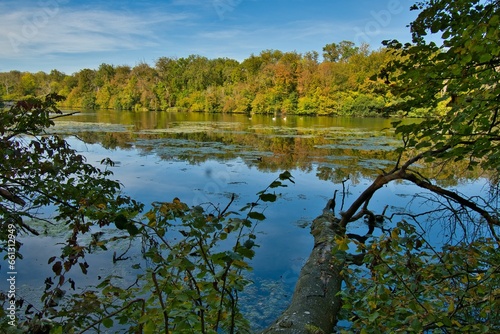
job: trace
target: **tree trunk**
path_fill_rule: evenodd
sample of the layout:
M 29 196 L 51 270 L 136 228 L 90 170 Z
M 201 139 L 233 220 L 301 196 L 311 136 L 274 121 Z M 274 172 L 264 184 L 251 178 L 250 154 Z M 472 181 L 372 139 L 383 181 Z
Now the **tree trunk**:
M 311 233 L 314 237 L 314 247 L 307 261 L 301 270 L 290 305 L 274 323 L 262 332 L 262 334 L 279 333 L 290 333 L 327 334 L 332 333 L 337 321 L 337 315 L 341 307 L 341 301 L 337 293 L 341 290 L 342 280 L 341 271 L 344 265 L 339 261 L 333 261 L 332 252 L 333 239 L 338 232 L 338 220 L 330 210 L 331 199 L 320 216 L 314 219 L 311 228 Z

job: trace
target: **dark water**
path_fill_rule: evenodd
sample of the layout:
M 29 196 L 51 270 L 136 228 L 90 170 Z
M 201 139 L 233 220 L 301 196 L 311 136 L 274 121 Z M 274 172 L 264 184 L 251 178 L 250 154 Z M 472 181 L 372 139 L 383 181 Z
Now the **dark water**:
M 349 205 L 381 169 L 389 168 L 396 157 L 392 151 L 398 142 L 390 128 L 392 120 L 376 118 L 341 118 L 284 116 L 275 118 L 270 116 L 184 113 L 126 112 L 101 111 L 82 113 L 58 120 L 54 131 L 66 135 L 69 142 L 92 163 L 97 163 L 107 156 L 116 162 L 113 176 L 123 184 L 125 192 L 147 205 L 154 201 L 170 201 L 176 196 L 191 206 L 209 202 L 224 208 L 234 193 L 236 198 L 232 208 L 236 210 L 257 199 L 257 193 L 265 188 L 283 171 L 289 170 L 296 182 L 278 190 L 281 194 L 278 201 L 262 207 L 267 219 L 258 226 L 257 252 L 252 264 L 255 284 L 248 289 L 253 292 L 247 303 L 255 305 L 247 311 L 253 320 L 263 323 L 267 322 L 286 306 L 301 267 L 313 246 L 309 228 L 310 222 L 317 216 L 336 190 L 345 190 L 344 209 Z M 19 278 L 26 294 L 35 294 L 47 274 L 46 261 L 57 249 L 54 238 L 48 237 L 25 239 L 25 259 L 19 262 Z M 377 193 L 370 203 L 371 209 L 380 212 L 385 205 L 389 205 L 389 212 L 403 211 L 416 188 L 405 184 L 391 184 Z M 109 270 L 109 253 L 91 255 L 93 271 L 86 278 L 79 281 L 83 285 Z M 440 180 L 449 186 L 474 188 L 478 183 L 451 177 Z M 129 267 L 118 264 L 112 270 L 119 274 L 130 275 Z M 366 228 L 361 221 L 351 228 L 363 233 Z

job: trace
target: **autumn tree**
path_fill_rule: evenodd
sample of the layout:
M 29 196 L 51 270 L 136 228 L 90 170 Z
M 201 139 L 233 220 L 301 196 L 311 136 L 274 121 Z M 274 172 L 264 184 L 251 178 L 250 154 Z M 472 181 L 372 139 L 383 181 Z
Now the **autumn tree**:
M 278 113 L 282 112 L 302 114 L 376 116 L 380 94 L 362 85 L 365 79 L 377 72 L 382 63 L 375 55 L 381 51 L 369 51 L 367 45 L 356 46 L 351 42 L 343 41 L 325 46 L 325 53 L 330 53 L 330 61 L 318 62 L 319 52 L 312 51 L 302 54 L 295 52 L 283 52 L 279 50 L 264 50 L 258 55 L 252 55 L 241 63 L 232 59 L 222 58 L 210 59 L 196 55 L 180 58 L 159 57 L 154 66 L 144 63 L 134 66 L 102 64 L 96 69 L 83 69 L 71 75 L 66 75 L 56 70 L 49 73 L 0 73 L 3 83 L 1 93 L 4 99 L 19 98 L 46 94 L 50 92 L 62 94 L 67 97 L 60 106 L 75 108 L 128 110 L 178 110 L 210 112 Z M 338 52 L 338 59 L 332 59 L 334 52 Z
M 331 43 L 326 45 L 323 49 L 323 57 L 325 61 L 334 62 L 346 62 L 354 55 L 358 53 L 359 49 L 353 42 L 344 40 L 338 43 Z
M 35 96 L 37 87 L 36 77 L 32 74 L 27 72 L 23 74 L 22 75 L 20 79 L 19 92 L 20 96 Z
M 16 84 L 20 81 L 21 73 L 22 72 L 16 71 L 9 71 L 11 72 L 1 73 L 0 75 L 1 89 L 2 95 L 5 100 L 7 100 L 11 99 L 16 96 L 15 92 Z

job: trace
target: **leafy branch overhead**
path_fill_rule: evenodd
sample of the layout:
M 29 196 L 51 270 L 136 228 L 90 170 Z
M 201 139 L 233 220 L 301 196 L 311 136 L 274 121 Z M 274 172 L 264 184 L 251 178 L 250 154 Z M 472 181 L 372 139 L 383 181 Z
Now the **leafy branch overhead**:
M 412 332 L 496 332 L 500 329 L 499 267 L 494 259 L 498 257 L 500 248 L 498 199 L 500 123 L 498 117 L 500 102 L 500 28 L 500 4 L 499 0 L 479 1 L 454 0 L 422 1 L 412 8 L 421 12 L 411 26 L 413 43 L 404 45 L 397 41 L 386 41 L 385 45 L 397 56 L 383 70 L 380 77 L 385 79 L 393 94 L 401 97 L 398 108 L 405 110 L 420 108 L 438 112 L 438 117 L 428 117 L 417 123 L 396 122 L 396 132 L 402 139 L 399 156 L 393 168 L 380 174 L 342 215 L 340 226 L 345 227 L 358 215 L 367 209 L 370 201 L 381 187 L 396 180 L 407 180 L 428 193 L 424 198 L 431 198 L 439 207 L 420 214 L 402 213 L 413 221 L 403 220 L 387 234 L 383 234 L 366 245 L 356 242 L 361 255 L 363 267 L 357 268 L 350 266 L 343 271 L 347 289 L 342 292 L 345 314 L 352 322 L 351 328 L 366 333 L 388 332 L 396 328 Z M 482 167 L 484 177 L 489 181 L 483 196 L 464 194 L 438 186 L 431 180 L 436 176 L 433 172 L 461 160 L 467 161 L 470 168 Z M 452 235 L 442 248 L 427 240 L 428 228 L 434 225 L 420 222 L 425 217 L 432 219 L 433 212 L 441 215 L 442 229 L 450 230 Z M 346 250 L 350 248 L 345 239 L 340 238 L 339 250 Z M 421 161 L 438 168 L 416 168 Z M 468 227 L 476 231 L 470 235 L 467 231 Z
M 330 260 L 330 269 L 316 276 L 324 277 L 324 293 L 342 297 L 342 312 L 336 312 L 314 332 L 329 333 L 338 319 L 348 320 L 349 324 L 341 333 L 424 332 L 449 333 L 498 332 L 500 328 L 500 280 L 500 268 L 496 262 L 500 251 L 498 198 L 499 164 L 498 156 L 499 124 L 498 119 L 499 95 L 499 1 L 456 1 L 438 0 L 419 3 L 415 8 L 421 11 L 418 17 L 411 25 L 414 43 L 403 45 L 397 41 L 385 42 L 395 55 L 380 75 L 400 102 L 395 107 L 406 111 L 425 108 L 427 117 L 420 122 L 396 122 L 396 132 L 403 140 L 392 168 L 383 171 L 338 217 L 334 216 L 335 194 L 318 220 L 329 222 L 322 230 L 313 229 L 315 237 L 322 231 L 333 233 L 333 259 L 309 257 L 308 263 L 314 261 L 318 266 Z M 410 223 L 404 219 L 389 228 L 375 224 L 379 216 L 382 223 L 399 215 L 375 215 L 369 208 L 370 203 L 385 185 L 399 180 L 407 181 L 421 188 L 423 198 L 432 198 L 432 203 L 423 201 L 423 213 L 402 212 L 398 214 L 412 219 Z M 464 194 L 438 186 L 434 181 L 434 165 L 439 169 L 466 158 L 470 168 L 481 167 L 491 189 L 482 196 Z M 298 304 L 307 302 L 308 295 L 302 300 L 305 282 L 311 282 L 310 268 L 303 266 L 290 308 L 263 333 L 280 333 L 286 328 L 294 332 L 304 331 L 303 319 L 315 319 L 321 311 L 305 316 Z M 442 247 L 429 240 L 429 229 L 436 228 L 434 218 L 438 213 L 441 230 L 452 231 Z M 347 232 L 353 223 L 364 217 L 369 225 L 369 232 L 364 236 Z M 426 40 L 427 34 L 442 32 L 443 46 Z M 322 311 L 338 302 L 333 298 L 323 301 L 319 298 L 315 301 Z M 345 284 L 344 290 L 334 284 L 340 276 Z M 381 227 L 382 233 L 378 238 L 373 235 L 375 226 Z M 315 244 L 315 249 L 325 244 L 323 239 Z
M 385 44 L 399 57 L 390 62 L 387 68 L 391 75 L 393 93 L 405 96 L 405 101 L 399 106 L 403 110 L 409 110 L 413 108 L 436 108 L 443 103 L 447 104 L 439 117 L 431 117 L 418 124 L 399 125 L 396 130 L 405 140 L 406 148 L 413 148 L 428 151 L 425 157 L 429 162 L 441 157 L 452 162 L 464 159 L 468 160 L 470 168 L 479 165 L 486 170 L 495 170 L 498 174 L 500 163 L 500 120 L 499 116 L 500 78 L 500 17 L 498 1 L 465 1 L 437 1 L 431 5 L 424 3 L 414 7 L 422 12 L 416 21 L 412 23 L 413 44 L 403 45 L 396 41 L 386 41 Z M 443 41 L 441 45 L 436 44 L 435 39 Z M 436 38 L 428 38 L 436 34 Z M 435 154 L 436 150 L 440 150 L 439 154 Z
M 59 224 L 65 227 L 69 234 L 65 240 L 61 240 L 61 255 L 49 258 L 55 280 L 49 277 L 45 280 L 46 287 L 43 297 L 45 311 L 53 310 L 61 296 L 65 284 L 74 289 L 74 281 L 66 275 L 76 266 L 85 275 L 88 267 L 86 259 L 87 250 L 86 245 L 81 243 L 83 235 L 89 233 L 91 227 L 104 227 L 113 222 L 117 217 L 124 216 L 130 218 L 142 210 L 142 204 L 120 193 L 121 183 L 110 179 L 112 173 L 106 168 L 102 170 L 86 162 L 86 158 L 70 147 L 63 137 L 47 132 L 54 124 L 52 119 L 63 115 L 55 104 L 63 98 L 56 94 L 50 94 L 41 99 L 30 99 L 16 103 L 9 109 L 1 109 L 0 114 L 0 150 L 3 156 L 0 165 L 0 219 L 15 227 L 16 233 L 24 233 L 38 235 L 42 232 L 34 226 L 33 222 L 40 221 L 54 225 Z M 0 239 L 2 250 L 7 248 L 8 236 L 5 223 L 0 232 Z M 55 208 L 52 218 L 40 214 L 45 208 Z M 22 256 L 21 243 L 16 242 L 18 256 Z
M 129 332 L 175 331 L 194 330 L 201 333 L 234 332 L 248 332 L 249 324 L 240 311 L 238 305 L 239 295 L 249 282 L 246 272 L 251 270 L 249 262 L 253 257 L 257 246 L 255 229 L 259 222 L 266 218 L 259 204 L 273 202 L 280 196 L 273 191 L 295 181 L 289 172 L 283 172 L 265 189 L 257 194 L 257 199 L 238 211 L 230 211 L 235 195 L 223 210 L 208 203 L 207 208 L 199 206 L 191 208 L 177 198 L 170 202 L 154 202 L 150 210 L 142 216 L 143 205 L 120 193 L 121 183 L 110 179 L 112 174 L 107 168 L 114 165 L 110 159 L 103 159 L 104 170 L 90 164 L 61 137 L 46 130 L 54 125 L 53 118 L 64 116 L 55 105 L 62 97 L 51 93 L 43 99 L 32 99 L 20 102 L 0 113 L 1 148 L 5 155 L 1 165 L 0 188 L 0 217 L 21 232 L 40 235 L 31 222 L 41 220 L 48 224 L 61 226 L 67 233 L 60 242 L 61 253 L 50 257 L 47 263 L 53 274 L 45 279 L 42 304 L 22 298 L 15 301 L 24 314 L 17 327 L 24 332 L 37 333 L 70 333 L 96 331 L 126 324 Z M 125 287 L 121 279 L 113 275 L 103 278 L 96 287 L 88 286 L 80 290 L 72 272 L 75 267 L 85 276 L 93 269 L 87 260 L 87 255 L 99 249 L 104 251 L 124 242 L 141 250 L 142 260 L 131 265 L 131 270 L 144 269 L 132 286 Z M 0 234 L 3 249 L 8 246 L 7 224 L 2 224 Z M 51 206 L 57 210 L 53 217 L 44 217 L 39 213 Z M 5 313 L 0 309 L 0 329 L 7 329 Z M 127 252 L 117 256 L 116 250 L 113 255 L 113 263 L 124 260 Z M 22 251 L 21 244 L 16 242 L 19 258 Z

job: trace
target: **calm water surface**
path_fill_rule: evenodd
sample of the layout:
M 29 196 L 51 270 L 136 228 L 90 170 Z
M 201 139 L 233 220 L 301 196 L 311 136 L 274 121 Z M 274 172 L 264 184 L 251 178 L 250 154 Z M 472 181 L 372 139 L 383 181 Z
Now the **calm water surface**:
M 313 239 L 309 232 L 309 224 L 318 215 L 335 190 L 342 191 L 342 180 L 346 188 L 345 208 L 369 183 L 380 168 L 387 168 L 394 158 L 392 150 L 398 142 L 390 129 L 391 120 L 376 118 L 344 118 L 288 116 L 284 117 L 189 113 L 175 113 L 98 111 L 94 112 L 82 112 L 73 116 L 58 119 L 54 131 L 66 135 L 69 142 L 92 163 L 97 163 L 107 156 L 116 162 L 113 176 L 124 185 L 124 191 L 146 205 L 154 201 L 170 201 L 176 196 L 191 206 L 210 202 L 225 208 L 233 193 L 237 196 L 232 208 L 236 210 L 257 199 L 257 193 L 265 188 L 283 171 L 288 170 L 294 175 L 295 184 L 277 190 L 282 193 L 278 201 L 261 207 L 268 219 L 258 226 L 258 248 L 253 262 L 255 283 L 250 289 L 252 293 L 248 303 L 256 306 L 248 310 L 251 317 L 263 324 L 269 321 L 284 307 L 289 299 L 299 272 L 313 245 Z M 19 266 L 27 291 L 42 285 L 48 257 L 54 254 L 54 239 L 49 237 L 26 240 L 25 259 Z M 372 209 L 379 212 L 387 203 L 392 211 L 400 211 L 415 188 L 395 184 L 382 189 L 370 203 Z M 81 283 L 89 282 L 109 270 L 110 254 L 91 255 L 93 270 Z M 129 266 L 118 264 L 112 270 L 125 275 L 130 272 Z M 359 223 L 353 227 L 363 234 L 367 227 Z

